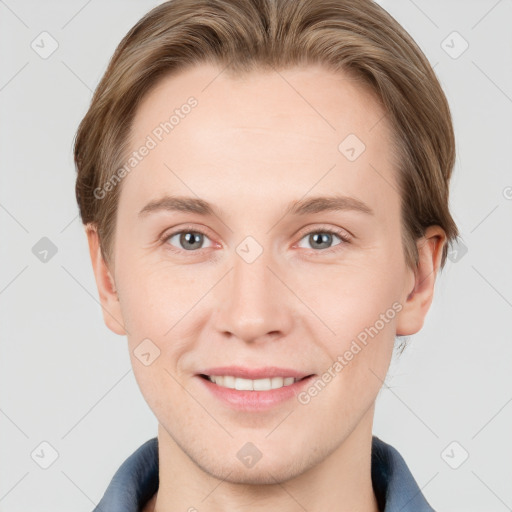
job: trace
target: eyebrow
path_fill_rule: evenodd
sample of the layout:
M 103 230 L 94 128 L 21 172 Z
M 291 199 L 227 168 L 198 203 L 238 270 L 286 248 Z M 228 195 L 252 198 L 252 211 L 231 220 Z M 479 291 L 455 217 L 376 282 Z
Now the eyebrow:
M 374 215 L 374 211 L 370 207 L 360 200 L 354 197 L 339 195 L 331 196 L 316 196 L 301 200 L 293 201 L 288 205 L 285 211 L 285 215 L 294 215 L 298 216 L 319 213 L 327 211 L 345 211 L 349 210 L 356 211 L 370 215 Z M 203 199 L 184 196 L 172 196 L 166 195 L 160 199 L 151 201 L 142 208 L 139 213 L 139 217 L 144 217 L 152 213 L 160 211 L 178 211 L 198 214 L 204 216 L 219 216 L 215 207 Z

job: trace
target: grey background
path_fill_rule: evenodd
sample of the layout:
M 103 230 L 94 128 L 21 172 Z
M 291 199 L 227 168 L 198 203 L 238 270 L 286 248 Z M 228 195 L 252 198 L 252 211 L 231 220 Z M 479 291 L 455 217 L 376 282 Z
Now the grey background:
M 74 196 L 73 136 L 116 44 L 139 18 L 160 1 L 0 1 L 0 223 L 2 230 L 0 277 L 0 433 L 0 511 L 89 511 L 96 505 L 119 465 L 143 442 L 156 435 L 157 422 L 140 393 L 131 370 L 126 339 L 110 332 L 103 323 L 87 247 Z M 374 433 L 399 449 L 428 500 L 438 511 L 512 511 L 512 442 L 512 371 L 511 315 L 512 309 L 512 199 L 511 147 L 512 137 L 512 1 L 401 0 L 380 2 L 414 37 L 435 68 L 450 103 L 454 120 L 458 152 L 450 202 L 465 245 L 453 253 L 437 283 L 435 299 L 422 331 L 410 339 L 410 347 L 393 364 L 377 402 Z M 30 45 L 45 30 L 59 43 L 56 52 L 44 59 Z M 58 252 L 43 262 L 32 251 L 44 236 L 51 240 Z M 46 470 L 40 466 L 51 462 L 51 448 L 40 443 L 48 442 L 59 455 Z M 459 56 L 464 41 L 451 33 L 456 30 L 470 46 Z

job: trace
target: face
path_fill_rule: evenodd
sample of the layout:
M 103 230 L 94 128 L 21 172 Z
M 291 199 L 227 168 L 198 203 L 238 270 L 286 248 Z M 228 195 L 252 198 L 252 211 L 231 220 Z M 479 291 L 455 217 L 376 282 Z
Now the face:
M 415 282 L 414 272 L 406 266 L 401 239 L 400 201 L 388 126 L 382 108 L 360 83 L 317 66 L 269 73 L 257 72 L 235 79 L 211 65 L 201 65 L 160 81 L 139 106 L 132 128 L 131 152 L 148 143 L 150 150 L 123 179 L 117 214 L 113 279 L 118 294 L 106 305 L 111 314 L 105 321 L 113 331 L 127 335 L 134 373 L 145 399 L 174 444 L 208 474 L 235 482 L 266 483 L 270 477 L 285 479 L 308 471 L 335 451 L 358 429 L 371 429 L 374 402 L 387 371 L 396 334 L 408 334 L 418 328 L 424 312 L 407 300 Z M 311 376 L 282 390 L 241 392 L 208 381 L 200 374 L 243 375 L 243 370 L 263 369 L 263 375 L 278 377 L 280 373 L 295 372 L 296 378 Z M 242 457 L 259 453 L 262 458 L 251 468 L 241 462 Z M 180 112 L 168 134 L 161 128 L 177 108 Z M 191 208 L 186 199 L 209 203 L 209 208 Z M 190 108 L 182 108 L 192 96 L 198 104 Z M 257 393 L 260 398 L 252 400 L 248 393 Z M 215 371 L 213 367 L 238 367 Z

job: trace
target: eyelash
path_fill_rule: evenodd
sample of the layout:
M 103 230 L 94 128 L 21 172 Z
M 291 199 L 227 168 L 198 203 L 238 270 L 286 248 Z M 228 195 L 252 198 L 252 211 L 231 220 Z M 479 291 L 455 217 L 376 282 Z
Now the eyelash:
M 307 236 L 316 233 L 326 233 L 331 235 L 335 235 L 340 238 L 341 242 L 333 247 L 319 250 L 310 249 L 315 257 L 325 254 L 329 254 L 338 250 L 339 247 L 350 243 L 351 239 L 345 230 L 328 228 L 317 228 L 301 234 L 299 242 Z M 201 234 L 206 237 L 209 238 L 207 233 L 200 229 L 186 227 L 177 231 L 169 233 L 165 233 L 160 239 L 160 242 L 164 244 L 171 238 L 176 235 L 184 233 L 188 233 Z M 179 249 L 167 243 L 169 250 L 178 254 L 183 253 L 197 253 L 201 249 L 197 250 L 187 251 L 183 249 Z

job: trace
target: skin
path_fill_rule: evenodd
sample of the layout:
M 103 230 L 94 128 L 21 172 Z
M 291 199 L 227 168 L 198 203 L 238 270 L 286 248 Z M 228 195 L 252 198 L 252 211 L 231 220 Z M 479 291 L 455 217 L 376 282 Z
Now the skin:
M 384 109 L 360 83 L 316 65 L 268 73 L 257 71 L 241 79 L 230 77 L 218 67 L 202 64 L 161 80 L 141 102 L 132 126 L 132 150 L 138 148 L 155 127 L 193 94 L 199 105 L 123 179 L 117 215 L 113 263 L 109 268 L 101 256 L 97 234 L 91 225 L 87 230 L 90 252 L 106 325 L 118 335 L 127 335 L 134 374 L 143 395 L 158 421 L 160 487 L 145 511 L 198 510 L 219 511 L 248 510 L 315 511 L 328 510 L 377 512 L 371 481 L 371 440 L 375 401 L 391 361 L 395 335 L 411 335 L 420 330 L 431 303 L 446 235 L 439 226 L 431 226 L 418 242 L 419 264 L 414 270 L 406 265 L 401 239 L 400 199 Z M 234 364 L 256 367 L 271 365 L 289 367 L 320 376 L 365 328 L 374 324 L 396 302 L 403 307 L 307 406 L 294 399 L 266 412 L 235 412 L 211 395 L 195 374 L 206 367 Z M 373 209 L 373 216 L 357 211 L 331 211 L 283 217 L 287 203 L 314 195 L 330 195 L 334 192 L 355 197 Z M 162 211 L 140 218 L 138 213 L 147 203 L 165 194 L 199 197 L 216 206 L 219 216 L 204 217 L 195 213 Z M 352 163 L 338 149 L 339 143 L 352 132 L 366 144 L 366 150 Z M 250 265 L 236 253 L 237 246 L 250 234 L 264 252 Z M 204 230 L 197 249 L 188 250 L 178 235 L 161 242 L 158 236 L 180 230 Z M 146 367 L 132 352 L 147 337 L 160 349 L 160 356 Z M 235 455 L 250 440 L 264 456 L 251 468 L 245 467 Z M 323 246 L 307 235 L 337 228 L 353 235 L 348 243 L 335 236 Z

